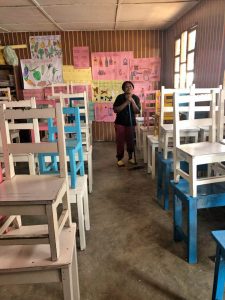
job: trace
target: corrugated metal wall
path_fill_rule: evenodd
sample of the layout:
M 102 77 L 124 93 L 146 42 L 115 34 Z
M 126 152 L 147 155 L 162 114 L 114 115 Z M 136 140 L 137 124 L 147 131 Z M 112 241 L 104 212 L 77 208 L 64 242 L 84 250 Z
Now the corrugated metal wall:
M 195 83 L 197 87 L 216 87 L 222 83 L 223 72 L 225 64 L 223 61 L 224 60 L 225 50 L 223 52 L 224 42 L 225 10 L 225 0 L 202 0 L 199 4 L 166 31 L 165 38 L 164 61 L 162 82 L 168 87 L 173 87 L 174 59 L 174 46 L 175 40 L 182 32 L 195 25 L 197 25 L 197 37 L 195 63 Z
M 61 35 L 63 50 L 63 64 L 72 65 L 73 61 L 72 50 L 74 46 L 89 46 L 90 52 L 113 51 L 134 51 L 134 58 L 141 58 L 158 56 L 162 57 L 163 41 L 163 32 L 158 30 L 149 31 L 151 30 L 123 30 L 121 31 L 97 31 L 89 32 L 73 31 L 61 32 L 57 31 L 51 32 L 43 32 L 27 33 L 23 32 L 13 33 L 1 33 L 0 36 L 1 44 L 5 45 L 16 44 L 27 44 L 27 49 L 20 49 L 16 50 L 17 54 L 20 59 L 27 58 L 31 58 L 29 46 L 29 36 L 36 35 Z M 93 122 L 93 139 L 98 140 L 113 141 L 115 138 L 114 129 L 114 125 L 101 122 Z

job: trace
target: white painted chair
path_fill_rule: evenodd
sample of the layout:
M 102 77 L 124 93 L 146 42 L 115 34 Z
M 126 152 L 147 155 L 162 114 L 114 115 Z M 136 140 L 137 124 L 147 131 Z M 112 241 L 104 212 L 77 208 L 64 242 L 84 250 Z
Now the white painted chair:
M 155 179 L 155 161 L 156 161 L 155 157 L 156 149 L 158 149 L 159 143 L 158 136 L 151 135 L 147 135 L 147 172 L 150 173 L 151 173 L 152 179 Z
M 15 141 L 15 142 L 19 143 L 20 142 L 19 135 L 19 131 L 23 129 L 30 130 L 35 130 L 38 121 L 34 119 L 33 122 L 21 123 L 14 123 L 13 119 L 9 124 L 11 142 Z M 6 108 L 8 109 L 19 108 L 23 109 L 36 108 L 36 103 L 34 98 L 30 99 L 32 100 L 8 101 L 4 101 L 0 102 L 1 104 L 5 104 Z M 35 170 L 35 161 L 34 154 L 32 153 L 28 153 L 22 154 L 15 154 L 13 158 L 14 162 L 14 163 L 23 162 L 28 162 L 29 168 L 29 174 L 34 175 L 35 175 L 36 171 Z M 2 146 L 1 133 L 0 135 L 0 162 L 4 162 L 4 160 Z
M 166 89 L 166 88 L 162 86 L 161 89 L 160 113 L 160 118 L 159 139 L 159 149 L 163 152 L 163 156 L 166 160 L 169 152 L 173 151 L 173 131 L 174 129 L 173 124 L 165 124 L 166 118 L 166 114 L 170 114 L 173 113 L 173 106 L 165 106 L 164 100 L 166 95 L 171 94 L 177 92 L 180 94 L 190 94 L 190 89 Z M 190 127 L 190 128 L 183 130 L 181 134 L 183 138 L 193 138 L 196 143 L 198 140 L 198 135 L 200 130 L 198 127 L 194 126 Z
M 4 105 L 0 105 L 0 126 L 2 138 L 5 170 L 5 179 L 0 185 L 0 208 L 1 214 L 9 216 L 28 215 L 44 215 L 47 219 L 47 230 L 36 232 L 34 227 L 18 225 L 18 230 L 20 237 L 12 231 L 9 233 L 0 235 L 0 245 L 13 245 L 50 244 L 51 259 L 56 261 L 59 257 L 59 237 L 64 226 L 71 227 L 71 213 L 68 198 L 68 184 L 65 145 L 64 132 L 64 122 L 61 104 L 57 102 L 56 108 L 38 109 L 32 108 L 28 110 L 14 109 L 6 109 Z M 15 120 L 20 119 L 24 120 L 31 119 L 40 119 L 43 118 L 55 118 L 58 130 L 58 143 L 40 143 L 40 138 L 38 134 L 38 124 L 36 124 L 35 137 L 35 143 L 26 143 L 12 144 L 10 140 L 10 135 L 9 120 L 13 119 Z M 58 151 L 60 164 L 60 175 L 15 175 L 13 160 L 13 155 L 23 153 L 42 153 Z M 62 202 L 62 212 L 59 218 L 57 216 L 57 208 Z
M 76 243 L 76 228 L 75 224 L 70 228 L 64 228 L 61 233 L 60 238 L 60 258 L 56 261 L 51 261 L 49 258 L 49 249 L 48 245 L 25 245 L 0 247 L 0 286 L 23 284 L 30 284 L 41 283 L 43 284 L 53 282 L 62 283 L 63 293 L 63 300 L 80 300 L 80 295 L 77 260 Z M 40 228 L 40 232 L 45 231 L 45 226 L 41 225 Z M 37 287 L 37 295 L 38 293 L 38 285 Z M 21 300 L 23 297 L 21 294 Z
M 197 169 L 198 165 L 209 164 L 225 161 L 225 146 L 218 142 L 216 142 L 216 94 L 214 90 L 211 94 L 194 95 L 182 96 L 177 93 L 174 94 L 174 101 L 175 105 L 174 110 L 174 125 L 175 123 L 174 138 L 175 143 L 174 150 L 174 178 L 175 182 L 179 182 L 179 177 L 181 176 L 189 182 L 189 191 L 191 196 L 196 197 L 197 195 L 197 189 L 198 185 L 209 184 L 209 183 L 225 181 L 225 176 L 219 176 L 199 178 L 197 176 Z M 180 131 L 188 128 L 191 126 L 209 126 L 210 130 L 209 141 L 189 144 L 180 145 Z M 209 118 L 196 119 L 196 112 L 205 112 L 209 112 Z M 186 161 L 189 166 L 189 174 L 180 168 L 180 161 Z M 224 97 L 221 96 L 218 105 L 220 114 L 224 115 L 223 109 L 224 105 Z M 180 120 L 180 112 L 186 112 L 189 116 L 187 120 Z M 188 104 L 188 106 L 179 106 L 183 103 Z M 201 103 L 201 106 L 197 106 L 196 103 Z M 210 105 L 204 104 L 206 103 L 210 103 Z M 224 95 L 224 90 L 222 94 Z
M 69 189 L 69 196 L 70 202 L 71 204 L 76 203 L 77 205 L 78 224 L 79 228 L 80 248 L 83 251 L 86 247 L 86 237 L 85 230 L 90 231 L 89 205 L 88 200 L 88 196 L 87 175 L 83 175 L 85 176 L 78 176 L 77 179 L 77 185 L 75 189 Z

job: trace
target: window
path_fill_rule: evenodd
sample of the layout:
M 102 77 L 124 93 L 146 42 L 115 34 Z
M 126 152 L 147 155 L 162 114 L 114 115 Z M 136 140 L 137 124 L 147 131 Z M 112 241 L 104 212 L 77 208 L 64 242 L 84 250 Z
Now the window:
M 196 27 L 186 31 L 184 31 L 179 38 L 176 39 L 175 44 L 175 49 L 174 72 L 174 88 L 187 88 L 191 86 L 193 84 L 194 80 L 194 61 L 195 55 L 196 33 Z

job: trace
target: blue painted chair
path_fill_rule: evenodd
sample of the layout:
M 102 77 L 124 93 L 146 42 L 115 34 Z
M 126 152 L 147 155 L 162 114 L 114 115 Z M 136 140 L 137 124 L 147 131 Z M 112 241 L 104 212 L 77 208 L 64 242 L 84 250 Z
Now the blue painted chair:
M 187 261 L 191 264 L 197 263 L 197 213 L 198 209 L 206 208 L 219 207 L 225 206 L 225 187 L 223 183 L 213 183 L 205 185 L 198 186 L 197 194 L 196 198 L 189 195 L 189 185 L 187 181 L 182 178 L 179 183 L 175 183 L 172 179 L 171 184 L 173 192 L 173 206 L 174 212 L 173 216 L 174 240 L 176 241 L 180 241 L 184 240 L 187 244 Z M 183 225 L 183 205 L 187 205 L 187 233 L 184 232 Z
M 67 118 L 71 117 L 74 119 L 73 123 L 68 124 L 64 127 L 65 133 L 71 137 L 66 138 L 66 153 L 69 158 L 69 167 L 71 178 L 71 183 L 70 188 L 72 189 L 76 188 L 76 179 L 78 171 L 81 176 L 84 176 L 84 161 L 83 156 L 82 141 L 80 121 L 80 115 L 78 107 L 73 107 L 69 108 L 63 108 L 63 112 Z M 58 153 L 44 153 L 39 155 L 39 168 L 41 174 L 54 173 L 58 173 L 58 168 L 57 159 Z M 54 142 L 57 138 L 57 128 L 54 124 L 54 119 L 48 119 L 48 132 L 49 136 L 48 138 L 50 142 Z M 46 157 L 51 157 L 51 163 L 46 163 Z M 76 155 L 78 155 L 78 161 L 76 161 Z
M 212 235 L 217 245 L 216 254 L 216 258 L 214 274 L 214 280 L 213 287 L 212 300 L 222 300 L 223 298 L 224 293 L 225 275 L 225 230 L 220 230 L 218 231 L 212 231 Z

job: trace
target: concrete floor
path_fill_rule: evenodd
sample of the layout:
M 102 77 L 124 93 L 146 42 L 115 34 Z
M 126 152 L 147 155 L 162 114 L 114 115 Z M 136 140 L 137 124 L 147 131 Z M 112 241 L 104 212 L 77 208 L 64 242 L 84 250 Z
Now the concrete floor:
M 93 156 L 94 170 L 94 187 L 93 192 L 89 197 L 91 225 L 91 231 L 87 233 L 87 249 L 82 252 L 78 250 L 78 258 L 81 300 L 184 300 L 204 300 L 211 299 L 211 294 L 213 281 L 214 263 L 209 257 L 215 255 L 215 244 L 210 235 L 210 230 L 225 229 L 224 209 L 219 208 L 201 210 L 198 215 L 198 250 L 199 262 L 195 265 L 189 265 L 185 260 L 186 248 L 183 242 L 177 243 L 173 242 L 172 219 L 172 207 L 167 213 L 155 202 L 155 183 L 146 172 L 146 168 L 137 170 L 130 170 L 126 167 L 118 168 L 115 163 L 115 143 L 95 143 Z M 42 300 L 56 300 L 63 299 L 61 286 L 57 284 L 51 284 L 41 285 L 33 285 L 0 287 L 0 300 L 7 300 Z

